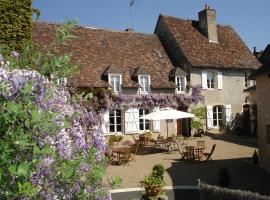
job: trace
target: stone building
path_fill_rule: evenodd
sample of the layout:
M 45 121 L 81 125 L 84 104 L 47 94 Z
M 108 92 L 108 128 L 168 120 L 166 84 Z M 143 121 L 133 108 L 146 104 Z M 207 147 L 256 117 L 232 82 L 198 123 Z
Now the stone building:
M 203 88 L 203 94 L 205 97 L 205 103 L 200 106 L 205 106 L 207 110 L 207 129 L 219 129 L 230 123 L 235 114 L 242 111 L 242 107 L 245 103 L 247 96 L 242 90 L 252 85 L 252 81 L 248 81 L 248 76 L 253 70 L 258 68 L 260 64 L 254 55 L 250 51 L 231 26 L 219 25 L 216 22 L 216 11 L 208 6 L 206 8 L 198 13 L 199 20 L 182 19 L 164 15 L 160 15 L 155 30 L 155 32 L 159 37 L 171 58 L 176 65 L 181 67 L 188 74 L 187 79 L 187 84 L 201 84 Z
M 216 11 L 207 7 L 199 13 L 199 21 L 178 19 L 174 17 L 160 15 L 155 30 L 155 34 L 136 33 L 129 29 L 125 31 L 116 31 L 83 27 L 77 27 L 73 33 L 77 37 L 60 50 L 64 53 L 71 53 L 73 61 L 80 61 L 80 74 L 69 81 L 71 87 L 84 89 L 95 88 L 110 88 L 115 94 L 133 94 L 142 95 L 166 93 L 173 94 L 185 94 L 190 93 L 189 86 L 198 84 L 202 85 L 206 103 L 200 105 L 207 108 L 207 128 L 219 128 L 230 122 L 231 118 L 235 113 L 240 112 L 245 101 L 246 95 L 242 90 L 249 85 L 247 78 L 248 74 L 259 66 L 259 62 L 249 50 L 241 39 L 231 27 L 216 24 Z M 109 134 L 120 133 L 131 134 L 149 130 L 162 133 L 166 132 L 166 124 L 162 121 L 150 122 L 146 120 L 142 120 L 138 118 L 158 108 L 151 109 L 145 109 L 111 110 L 104 114 L 104 131 Z M 35 23 L 33 30 L 33 41 L 38 44 L 46 44 L 52 41 L 55 33 L 53 24 L 43 23 Z M 178 120 L 177 123 L 171 123 L 169 129 L 173 133 L 175 129 L 178 134 L 183 134 L 187 132 L 189 126 L 187 120 Z
M 270 62 L 268 62 L 261 67 L 252 74 L 251 77 L 252 78 L 256 80 L 256 92 L 257 114 L 257 134 L 258 138 L 259 158 L 259 162 L 261 167 L 269 173 L 270 173 L 270 102 L 270 93 L 268 92 L 270 87 Z

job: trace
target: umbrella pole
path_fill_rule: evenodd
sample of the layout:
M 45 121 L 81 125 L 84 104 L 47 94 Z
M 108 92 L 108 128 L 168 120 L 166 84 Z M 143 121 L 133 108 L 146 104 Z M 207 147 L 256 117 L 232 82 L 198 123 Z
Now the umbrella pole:
M 166 120 L 167 124 L 167 139 L 168 137 L 168 120 Z

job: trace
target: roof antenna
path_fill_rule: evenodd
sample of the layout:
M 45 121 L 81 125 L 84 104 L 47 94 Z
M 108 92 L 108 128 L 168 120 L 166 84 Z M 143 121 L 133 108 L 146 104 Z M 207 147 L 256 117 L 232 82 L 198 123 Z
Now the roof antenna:
M 129 0 L 130 11 L 131 17 L 131 29 L 134 29 L 133 18 L 133 7 L 135 3 L 135 0 Z

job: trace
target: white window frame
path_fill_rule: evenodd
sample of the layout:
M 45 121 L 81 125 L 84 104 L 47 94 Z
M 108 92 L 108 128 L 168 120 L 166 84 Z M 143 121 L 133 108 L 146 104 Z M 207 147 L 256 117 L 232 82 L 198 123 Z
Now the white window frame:
M 215 73 L 211 71 L 207 71 L 206 73 L 207 75 L 206 79 L 207 83 L 206 82 L 207 86 L 207 89 L 215 89 Z M 212 79 L 210 79 L 210 73 L 212 77 L 211 76 Z M 211 80 L 213 81 L 211 85 Z M 209 80 L 209 85 L 208 83 Z M 213 87 L 208 87 L 211 86 Z
M 121 88 L 122 84 L 122 74 L 109 74 L 108 81 L 110 86 L 115 93 L 121 93 L 122 91 L 122 86 Z M 115 82 L 115 78 L 113 81 L 113 85 L 111 85 L 111 81 L 112 77 L 116 77 L 118 76 L 119 78 L 119 88 L 117 88 Z
M 217 128 L 221 127 L 221 126 L 223 122 L 223 114 L 224 116 L 223 110 L 223 106 L 221 105 L 214 105 L 213 108 L 213 128 Z M 221 113 L 221 118 L 219 118 L 219 114 Z M 214 116 L 216 113 L 216 119 Z M 216 120 L 216 124 L 215 126 L 215 122 Z M 220 123 L 221 120 L 221 125 Z
M 109 132 L 111 133 L 115 133 L 120 132 L 122 131 L 122 113 L 121 110 L 119 110 L 118 111 L 120 111 L 120 116 L 117 116 L 117 112 L 116 113 L 117 109 L 113 109 L 109 111 Z M 114 117 L 113 121 L 114 120 L 113 125 L 111 122 L 110 119 L 111 116 L 110 116 L 113 111 L 113 119 Z M 117 124 L 117 117 L 120 117 L 120 124 Z M 120 125 L 120 129 L 121 129 L 120 131 L 117 131 L 117 125 Z M 114 126 L 114 131 L 110 131 L 112 130 L 110 129 L 112 125 Z
M 186 87 L 187 83 L 186 78 L 185 76 L 175 76 L 176 91 L 178 93 L 185 93 L 186 91 Z M 181 80 L 179 86 L 178 84 L 180 79 L 184 79 L 184 82 L 183 80 L 184 85 L 181 85 L 182 81 Z
M 58 78 L 57 81 L 57 85 L 60 86 L 67 86 L 67 78 L 65 77 L 61 77 L 63 78 Z
M 138 75 L 138 79 L 140 87 L 140 94 L 146 94 L 150 93 L 150 87 L 151 83 L 150 79 L 150 75 Z M 148 86 L 145 86 L 144 83 L 146 82 L 141 83 L 141 78 L 145 78 L 145 76 L 148 80 Z M 145 88 L 148 88 L 146 92 Z
M 149 131 L 150 129 L 150 120 L 143 119 L 139 119 L 139 131 Z M 150 113 L 150 110 L 148 109 L 139 109 L 139 117 L 145 116 L 146 114 L 145 115 L 145 110 L 148 110 L 148 113 Z M 142 130 L 140 126 L 141 124 L 141 120 L 143 123 L 143 128 Z M 146 121 L 148 124 L 149 129 L 146 129 Z M 144 114 L 140 115 L 140 111 L 144 112 L 142 113 Z

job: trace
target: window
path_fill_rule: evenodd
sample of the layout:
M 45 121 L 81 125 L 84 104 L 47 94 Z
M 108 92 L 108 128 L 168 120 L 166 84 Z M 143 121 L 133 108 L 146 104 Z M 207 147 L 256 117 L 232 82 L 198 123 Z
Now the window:
M 213 72 L 207 72 L 207 88 L 214 88 L 214 76 Z
M 139 129 L 142 131 L 149 130 L 150 128 L 149 124 L 149 120 L 143 119 L 139 119 Z M 145 115 L 149 114 L 149 110 L 147 109 L 140 109 L 139 112 L 139 117 L 141 117 Z
M 66 86 L 67 84 L 67 78 L 58 78 L 57 81 L 57 85 L 62 86 Z
M 222 106 L 214 106 L 213 109 L 213 126 L 218 127 L 222 126 L 223 117 Z
M 140 92 L 141 93 L 146 93 L 146 94 L 150 92 L 150 76 L 146 75 L 139 75 Z
M 109 77 L 109 83 L 114 92 L 116 92 L 116 93 L 121 91 L 122 78 L 121 75 L 117 74 L 110 74 Z
M 185 92 L 186 88 L 186 77 L 177 77 L 176 75 L 175 79 L 176 83 L 176 91 L 179 92 Z
M 110 110 L 109 115 L 110 128 L 110 132 L 121 132 L 121 110 Z

